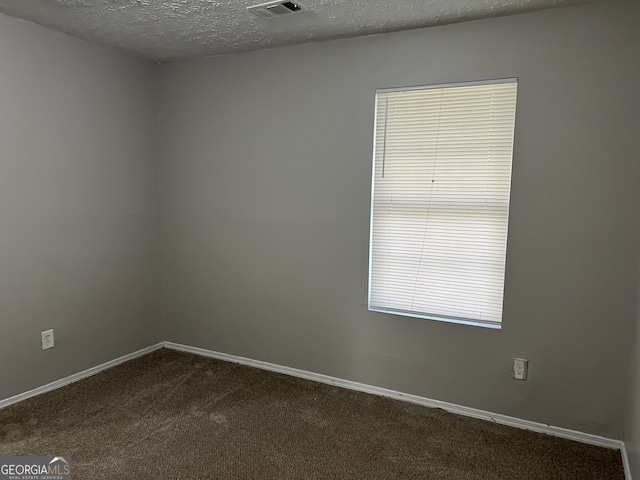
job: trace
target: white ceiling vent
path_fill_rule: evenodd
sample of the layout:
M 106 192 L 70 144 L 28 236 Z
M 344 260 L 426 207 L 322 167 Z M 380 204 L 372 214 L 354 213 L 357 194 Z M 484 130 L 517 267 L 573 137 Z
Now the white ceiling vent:
M 246 7 L 248 11 L 259 17 L 266 18 L 271 18 L 297 12 L 305 9 L 302 5 L 296 2 L 276 0 L 256 5 Z

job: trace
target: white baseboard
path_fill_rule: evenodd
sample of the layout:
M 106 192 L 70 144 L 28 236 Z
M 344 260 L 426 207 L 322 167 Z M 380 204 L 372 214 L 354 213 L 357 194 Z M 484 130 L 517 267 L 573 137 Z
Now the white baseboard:
M 623 441 L 623 443 L 621 449 L 621 453 L 623 465 L 624 466 L 625 478 L 627 480 L 632 480 L 632 476 L 631 471 L 629 460 L 626 448 L 626 446 Z
M 247 358 L 169 342 L 163 342 L 166 348 L 218 359 L 280 373 L 363 392 L 418 404 L 429 407 L 442 409 L 460 415 L 480 419 L 518 428 L 542 433 L 583 443 L 624 451 L 624 442 L 581 432 L 476 409 L 405 393 L 302 370 Z
M 26 392 L 1 400 L 0 401 L 0 409 L 35 396 L 57 389 L 86 378 L 125 362 L 147 354 L 164 346 L 162 342 L 157 344 L 123 356 L 64 378 Z

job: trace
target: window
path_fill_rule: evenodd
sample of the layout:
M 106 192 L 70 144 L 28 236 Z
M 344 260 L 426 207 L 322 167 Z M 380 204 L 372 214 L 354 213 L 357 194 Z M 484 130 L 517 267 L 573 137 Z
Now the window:
M 370 310 L 447 321 L 500 328 L 502 312 L 517 83 L 516 78 L 494 81 L 382 90 L 377 91 L 374 146 L 368 305 Z

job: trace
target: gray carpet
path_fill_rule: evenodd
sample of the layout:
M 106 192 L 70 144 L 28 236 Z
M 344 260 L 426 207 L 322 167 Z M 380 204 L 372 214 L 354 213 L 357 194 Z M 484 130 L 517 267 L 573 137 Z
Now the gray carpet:
M 74 479 L 350 479 L 538 480 L 551 479 L 594 480 L 625 479 L 619 452 L 458 416 L 442 411 L 202 357 L 163 349 L 63 388 L 0 410 L 0 455 L 72 455 Z

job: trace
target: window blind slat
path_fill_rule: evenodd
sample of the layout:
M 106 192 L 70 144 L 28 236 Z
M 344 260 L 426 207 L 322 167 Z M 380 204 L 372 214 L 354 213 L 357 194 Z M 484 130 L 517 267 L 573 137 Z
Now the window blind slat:
M 499 324 L 502 319 L 504 279 L 517 83 L 512 81 L 488 84 L 449 86 L 434 88 L 379 92 L 376 96 L 369 300 L 369 309 L 404 314 L 441 317 Z

